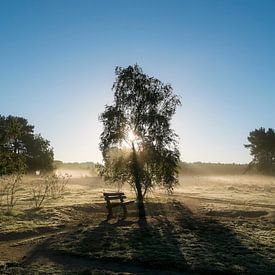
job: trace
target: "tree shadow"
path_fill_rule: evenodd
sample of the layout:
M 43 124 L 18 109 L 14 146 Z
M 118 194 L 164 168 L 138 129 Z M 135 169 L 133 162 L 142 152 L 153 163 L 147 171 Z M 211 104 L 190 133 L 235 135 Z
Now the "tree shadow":
M 178 272 L 196 274 L 272 274 L 275 266 L 269 260 L 258 252 L 245 246 L 234 231 L 212 218 L 195 215 L 187 206 L 177 201 L 166 203 L 147 203 L 146 208 L 148 215 L 147 220 L 141 220 L 132 216 L 125 219 L 105 219 L 95 226 L 82 226 L 53 239 L 47 246 L 49 250 L 48 257 L 62 265 L 63 258 L 58 257 L 61 253 L 67 257 L 77 257 L 90 260 L 92 265 L 98 265 L 100 269 L 108 267 L 108 270 L 129 272 L 134 271 L 148 270 L 158 274 L 162 272 L 169 274 Z M 100 262 L 99 266 L 95 261 Z
M 275 269 L 275 265 L 257 249 L 247 247 L 238 234 L 224 224 L 212 218 L 196 215 L 184 204 L 174 200 L 173 203 L 148 203 L 146 211 L 151 217 L 148 223 L 139 221 L 137 226 L 128 232 L 127 238 L 131 247 L 131 250 L 135 252 L 135 258 L 142 263 L 148 266 L 170 269 L 175 269 L 180 271 L 195 272 L 201 274 L 272 274 Z
M 128 266 L 123 265 L 123 261 L 121 261 L 121 257 L 116 256 L 116 250 L 121 250 L 121 247 L 111 248 L 110 244 L 119 243 L 120 236 L 117 234 L 118 228 L 131 226 L 134 222 L 124 220 L 126 219 L 110 220 L 105 219 L 96 226 L 91 227 L 81 226 L 57 236 L 46 240 L 33 248 L 24 258 L 21 264 L 24 268 L 27 268 L 34 265 L 36 266 L 40 264 L 40 260 L 46 258 L 50 261 L 58 265 L 62 271 L 87 269 L 88 274 L 94 274 L 88 271 L 96 269 L 103 270 L 108 270 L 118 272 L 123 269 L 126 273 L 130 270 Z M 110 255 L 109 251 L 113 249 L 114 253 Z
M 181 271 L 182 272 L 189 270 L 188 264 L 182 252 L 182 248 L 180 243 L 177 237 L 174 233 L 174 228 L 173 223 L 169 221 L 166 217 L 159 218 L 161 219 L 155 218 L 154 222 L 147 222 L 144 220 L 139 220 L 136 227 L 132 230 L 128 232 L 127 237 L 132 250 L 134 251 L 134 256 L 137 262 L 138 262 L 149 267 L 161 270 L 168 270 L 171 272 Z
M 191 239 L 182 241 L 182 249 L 188 250 L 189 254 L 188 258 L 193 259 L 190 268 L 202 274 L 211 272 L 226 274 L 272 274 L 275 269 L 274 262 L 273 264 L 265 257 L 259 253 L 259 252 L 245 246 L 235 232 L 226 226 L 211 218 L 198 216 L 194 215 L 191 210 L 182 203 L 174 201 L 173 206 L 177 209 L 178 215 L 177 219 L 178 229 L 179 233 L 182 232 Z

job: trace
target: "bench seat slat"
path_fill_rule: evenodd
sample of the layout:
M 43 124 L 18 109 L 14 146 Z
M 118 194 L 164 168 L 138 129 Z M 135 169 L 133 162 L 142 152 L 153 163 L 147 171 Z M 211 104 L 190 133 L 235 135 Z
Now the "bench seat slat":
M 131 204 L 135 202 L 133 199 L 132 201 L 127 201 L 123 203 L 126 205 Z
M 132 200 L 134 201 L 119 202 L 117 202 L 111 203 L 111 204 L 107 206 L 107 208 L 110 207 L 114 207 L 126 205 L 134 203 L 136 201 Z

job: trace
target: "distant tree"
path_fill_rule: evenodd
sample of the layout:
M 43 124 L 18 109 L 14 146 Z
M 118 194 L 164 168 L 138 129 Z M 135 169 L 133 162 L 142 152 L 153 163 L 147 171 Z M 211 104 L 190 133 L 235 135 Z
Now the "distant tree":
M 269 128 L 267 131 L 265 128 L 260 128 L 250 132 L 248 138 L 249 144 L 245 145 L 245 147 L 250 149 L 250 153 L 253 157 L 251 165 L 256 167 L 260 172 L 268 174 L 275 174 L 275 134 L 274 129 Z
M 25 118 L 12 116 L 5 117 L 0 115 L 0 174 L 10 174 L 25 169 L 30 170 L 43 169 L 47 170 L 52 169 L 53 157 L 53 150 L 50 146 L 50 143 L 39 135 L 33 134 L 34 126 L 30 125 Z
M 105 111 L 100 115 L 100 120 L 103 124 L 103 131 L 101 135 L 101 139 L 100 148 L 102 152 L 104 164 L 100 169 L 100 173 L 104 178 L 108 182 L 121 184 L 128 183 L 133 187 L 136 192 L 140 219 L 145 217 L 144 198 L 147 191 L 157 185 L 165 187 L 168 191 L 172 191 L 174 186 L 178 181 L 177 177 L 178 173 L 177 169 L 180 155 L 178 149 L 177 136 L 170 126 L 171 119 L 180 103 L 178 96 L 173 94 L 173 90 L 170 84 L 164 84 L 156 78 L 147 76 L 137 64 L 126 68 L 117 67 L 115 71 L 117 78 L 113 85 L 114 97 L 114 104 L 105 107 Z
M 25 155 L 26 149 L 21 139 L 25 135 L 33 131 L 33 126 L 28 125 L 27 121 L 23 118 L 18 118 L 11 116 L 5 117 L 0 115 L 0 175 L 5 174 L 10 174 L 14 172 L 22 172 L 26 167 L 25 163 L 26 161 L 26 157 Z
M 26 164 L 29 170 L 33 171 L 36 170 L 51 170 L 53 167 L 53 159 L 54 157 L 53 150 L 50 146 L 50 142 L 42 137 L 39 133 L 38 135 L 33 135 L 30 137 L 25 137 L 27 138 L 23 140 L 26 145 L 28 156 L 26 160 Z

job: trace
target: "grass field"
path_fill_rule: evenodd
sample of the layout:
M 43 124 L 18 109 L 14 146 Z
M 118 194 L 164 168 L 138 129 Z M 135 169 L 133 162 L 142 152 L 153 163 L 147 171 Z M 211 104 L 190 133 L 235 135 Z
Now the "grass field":
M 2 211 L 0 215 L 0 274 L 35 274 L 39 273 L 70 274 L 145 274 L 210 274 L 214 273 L 227 274 L 275 274 L 275 178 L 255 176 L 180 176 L 180 185 L 176 187 L 172 195 L 167 195 L 164 190 L 157 190 L 149 195 L 146 201 L 147 222 L 139 223 L 135 204 L 128 207 L 128 216 L 123 218 L 121 211 L 117 210 L 113 219 L 107 221 L 107 213 L 102 195 L 102 191 L 116 191 L 115 187 L 106 186 L 99 177 L 92 177 L 82 172 L 74 171 L 63 199 L 50 201 L 41 209 L 33 209 L 27 193 L 28 183 L 34 178 L 26 176 L 18 204 L 12 212 L 7 214 Z M 126 186 L 124 190 L 130 200 L 134 195 Z

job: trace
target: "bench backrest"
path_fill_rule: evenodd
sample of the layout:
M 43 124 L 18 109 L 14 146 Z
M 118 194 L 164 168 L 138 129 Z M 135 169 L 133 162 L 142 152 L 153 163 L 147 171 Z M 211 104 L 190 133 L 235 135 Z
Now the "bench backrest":
M 104 197 L 107 202 L 110 202 L 110 200 L 114 200 L 118 199 L 122 202 L 124 201 L 122 200 L 126 198 L 126 197 L 124 193 L 122 192 L 118 192 L 116 193 L 103 193 Z

